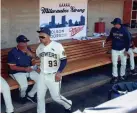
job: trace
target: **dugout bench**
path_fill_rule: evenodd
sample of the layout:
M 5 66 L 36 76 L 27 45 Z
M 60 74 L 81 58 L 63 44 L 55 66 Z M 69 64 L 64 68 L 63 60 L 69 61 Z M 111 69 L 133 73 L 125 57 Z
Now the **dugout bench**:
M 67 57 L 68 62 L 67 65 L 62 74 L 64 76 L 75 73 L 86 70 L 97 67 L 112 63 L 111 62 L 111 55 L 107 53 L 107 52 L 111 50 L 111 42 L 108 42 L 103 49 L 102 45 L 102 41 L 103 42 L 105 38 L 97 38 L 99 39 L 86 40 L 80 41 L 76 40 L 72 40 L 71 42 L 62 43 L 65 49 L 65 50 Z M 12 49 L 10 48 L 6 49 L 1 49 L 1 74 L 8 83 L 10 87 L 11 91 L 12 90 L 19 88 L 19 87 L 18 83 L 9 76 L 8 71 L 7 58 L 8 52 Z M 39 44 L 33 44 L 35 45 L 30 45 L 30 49 L 31 48 L 34 53 L 36 49 L 38 45 Z M 31 62 L 34 64 L 35 63 L 39 65 L 40 61 L 39 60 L 35 60 Z M 29 81 L 28 84 L 31 85 L 35 82 L 33 81 Z

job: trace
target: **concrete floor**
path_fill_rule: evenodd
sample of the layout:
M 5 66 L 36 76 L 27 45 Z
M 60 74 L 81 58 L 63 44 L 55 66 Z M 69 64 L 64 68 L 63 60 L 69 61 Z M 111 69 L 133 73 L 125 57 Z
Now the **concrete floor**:
M 73 102 L 73 111 L 75 111 L 79 109 L 79 110 L 83 111 L 84 109 L 85 108 L 90 107 L 94 107 L 98 105 L 107 101 L 108 101 L 108 91 L 111 89 L 112 85 L 113 84 L 107 83 L 103 85 L 103 86 L 92 88 L 80 93 L 73 95 L 69 97 L 67 97 L 67 98 L 72 100 Z M 52 103 L 47 103 L 46 105 L 47 113 L 65 113 L 64 108 L 58 104 L 54 102 L 50 102 Z M 36 108 L 34 108 L 32 109 L 24 112 L 27 113 L 36 113 Z M 128 81 L 137 81 L 137 74 L 135 77 L 128 79 Z
M 61 92 L 63 96 L 68 97 L 70 97 L 77 94 L 78 94 L 79 96 L 80 92 L 84 91 L 88 91 L 89 89 L 94 88 L 98 86 L 104 85 L 106 83 L 110 81 L 110 75 L 108 74 L 111 74 L 111 70 L 109 70 L 109 73 L 107 69 L 110 66 L 102 66 L 104 67 L 96 68 L 94 69 L 81 72 L 67 76 L 63 77 L 62 84 Z M 37 105 L 29 102 L 23 105 L 19 103 L 18 97 L 19 95 L 19 90 L 17 89 L 18 90 L 11 91 L 13 104 L 15 109 L 15 112 L 23 112 L 25 111 L 33 108 Z M 48 103 L 52 101 L 50 97 L 49 93 L 47 93 L 46 100 L 47 104 Z M 5 106 L 3 101 L 2 104 L 2 111 L 0 112 L 4 112 L 5 110 Z M 36 112 L 35 110 L 34 112 Z
M 108 92 L 111 88 L 112 86 L 113 85 L 109 83 L 109 82 L 104 84 L 99 86 L 99 87 L 90 88 L 86 90 L 79 93 L 74 94 L 68 97 L 67 98 L 72 100 L 73 102 L 73 111 L 75 111 L 79 109 L 80 109 L 82 112 L 84 108 L 90 107 L 94 107 L 98 105 L 107 101 L 108 101 Z M 65 113 L 64 108 L 58 104 L 54 102 L 51 102 L 46 104 L 46 108 L 48 113 Z M 111 75 L 111 70 L 109 66 L 109 65 L 105 67 L 101 69 L 102 68 L 98 69 L 96 69 L 100 71 L 102 75 L 105 75 L 109 77 L 110 73 Z M 137 79 L 137 75 L 133 77 L 129 77 L 127 81 L 136 81 Z M 36 113 L 36 108 L 34 108 L 32 109 L 24 112 L 29 113 Z M 95 71 L 95 74 L 97 74 L 97 71 L 93 70 Z M 88 74 L 88 71 L 85 72 Z M 92 74 L 94 74 L 93 71 Z M 107 69 L 107 73 L 106 71 Z M 93 78 L 92 79 L 93 81 Z
M 80 109 L 82 112 L 84 108 L 89 107 L 93 107 L 98 105 L 108 100 L 108 91 L 111 87 L 111 85 L 110 84 L 106 84 L 102 86 L 97 88 L 87 90 L 87 91 L 82 92 L 78 94 L 72 95 L 74 96 L 67 97 L 67 98 L 72 100 L 73 102 L 73 111 L 77 111 L 75 110 Z M 54 102 L 50 102 L 52 103 L 47 103 L 46 105 L 47 113 L 65 113 L 64 108 L 58 104 Z M 34 108 L 32 109 L 24 112 L 27 113 L 36 113 L 36 108 Z
M 111 76 L 111 71 L 112 73 L 111 66 L 112 65 L 107 65 L 99 68 L 96 68 L 94 69 L 81 72 L 71 75 L 63 77 L 61 93 L 62 93 L 62 95 L 73 101 L 73 111 L 75 111 L 78 109 L 82 110 L 87 107 L 93 107 L 98 105 L 108 100 L 108 93 L 109 89 L 113 86 L 109 83 Z M 19 91 L 17 90 L 13 91 L 12 90 L 12 94 L 13 104 L 15 108 L 15 112 L 32 113 L 36 113 L 36 104 L 31 103 L 29 102 L 24 105 L 18 103 L 18 99 Z M 47 109 L 46 107 L 48 113 L 62 113 L 64 112 L 64 108 L 51 100 L 50 96 L 48 93 L 46 100 L 47 104 L 46 105 Z M 127 79 L 129 80 L 127 81 L 133 81 L 137 80 L 137 76 Z M 3 102 L 2 103 L 2 111 L 0 112 L 5 112 L 5 106 Z M 129 70 L 128 68 L 128 70 L 127 73 Z

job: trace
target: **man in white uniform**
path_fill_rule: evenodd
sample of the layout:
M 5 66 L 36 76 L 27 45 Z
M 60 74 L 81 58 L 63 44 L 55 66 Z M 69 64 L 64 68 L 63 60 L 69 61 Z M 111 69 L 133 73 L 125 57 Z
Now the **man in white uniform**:
M 37 112 L 40 113 L 45 113 L 45 96 L 48 89 L 49 89 L 52 99 L 58 103 L 64 106 L 66 112 L 71 112 L 72 101 L 71 100 L 67 100 L 65 97 L 61 96 L 60 92 L 61 86 L 61 80 L 62 78 L 61 73 L 65 67 L 67 62 L 66 56 L 65 53 L 63 46 L 59 43 L 50 40 L 50 36 L 51 32 L 48 28 L 44 27 L 42 29 L 41 27 L 39 31 L 37 31 L 39 34 L 39 36 L 41 43 L 36 50 L 36 54 L 40 59 L 40 71 L 41 69 L 40 76 L 38 82 L 38 87 L 37 96 L 38 101 Z
M 10 88 L 6 81 L 0 76 L 1 86 L 0 87 L 0 91 L 3 95 L 6 107 L 6 111 L 7 113 L 11 113 L 15 111 L 14 110 L 12 103 L 11 98 Z

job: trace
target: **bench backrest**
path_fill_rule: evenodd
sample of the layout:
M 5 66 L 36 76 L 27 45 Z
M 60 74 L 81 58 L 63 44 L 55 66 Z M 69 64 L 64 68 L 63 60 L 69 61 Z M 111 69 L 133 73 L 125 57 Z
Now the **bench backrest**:
M 81 59 L 84 59 L 89 57 L 96 56 L 96 55 L 105 53 L 111 49 L 111 43 L 108 43 L 103 49 L 102 47 L 102 43 L 104 40 L 104 38 L 100 38 L 98 39 L 91 40 L 79 41 L 75 41 L 64 43 L 62 43 L 65 49 L 68 61 L 69 62 Z M 8 75 L 8 71 L 7 58 L 8 52 L 12 49 L 10 48 L 6 49 L 2 49 L 1 52 L 1 73 L 4 78 L 6 78 Z M 30 47 L 34 53 L 36 49 L 38 45 L 39 44 L 34 44 L 36 45 L 30 45 Z M 101 57 L 100 58 L 101 60 Z
M 73 61 L 81 59 L 90 58 L 88 57 L 96 56 L 96 55 L 105 53 L 111 49 L 111 43 L 108 43 L 103 49 L 102 45 L 103 39 L 102 40 L 100 39 L 96 40 L 89 40 L 81 41 L 77 41 L 64 45 L 68 61 Z

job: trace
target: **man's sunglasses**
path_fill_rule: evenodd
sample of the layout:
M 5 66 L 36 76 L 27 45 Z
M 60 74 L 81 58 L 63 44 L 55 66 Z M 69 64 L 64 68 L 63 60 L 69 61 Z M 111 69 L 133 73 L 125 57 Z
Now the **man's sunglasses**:
M 43 36 L 39 36 L 40 39 L 45 39 L 45 37 Z

